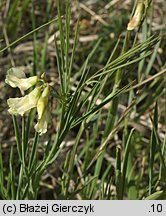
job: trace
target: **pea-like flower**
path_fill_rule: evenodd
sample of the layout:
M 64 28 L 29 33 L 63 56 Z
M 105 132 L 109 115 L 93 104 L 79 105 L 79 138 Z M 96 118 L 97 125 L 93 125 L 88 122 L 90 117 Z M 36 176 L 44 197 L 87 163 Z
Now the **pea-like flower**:
M 31 87 L 35 85 L 36 85 L 39 80 L 40 79 L 36 76 L 33 76 L 28 78 L 27 79 L 25 73 L 20 70 L 16 68 L 12 68 L 8 70 L 7 75 L 5 81 L 8 84 L 12 87 L 14 88 L 18 87 L 21 90 L 25 91 Z
M 41 119 L 42 115 L 43 115 L 44 111 L 48 104 L 49 91 L 49 87 L 48 83 L 47 83 L 37 103 L 37 104 L 38 119 Z
M 49 86 L 47 82 L 46 86 L 43 91 L 37 103 L 38 120 L 37 124 L 35 126 L 35 130 L 41 135 L 47 132 L 47 126 L 49 121 L 50 113 L 48 104 L 49 90 Z
M 40 135 L 41 135 L 47 132 L 48 123 L 50 119 L 50 111 L 48 106 L 44 111 L 43 114 L 39 120 L 38 118 L 38 121 L 36 125 L 35 124 L 35 128 L 36 132 L 40 133 Z
M 5 82 L 14 88 L 18 87 L 21 90 L 25 91 L 31 87 L 35 85 L 39 84 L 40 86 L 35 87 L 30 93 L 22 97 L 13 98 L 9 98 L 7 101 L 9 108 L 8 110 L 10 114 L 15 115 L 19 115 L 23 116 L 25 114 L 33 108 L 37 108 L 38 117 L 38 121 L 35 127 L 36 132 L 40 133 L 40 135 L 41 135 L 47 132 L 48 122 L 49 122 L 50 112 L 48 102 L 49 95 L 50 91 L 49 88 L 49 84 L 44 82 L 44 75 L 42 75 L 40 79 L 36 76 L 30 77 L 31 78 L 26 78 L 25 73 L 21 71 L 16 68 L 10 68 L 12 69 L 8 70 Z M 40 85 L 39 83 L 41 80 Z
M 25 97 L 15 98 L 9 98 L 7 101 L 8 104 L 10 109 L 8 110 L 10 114 L 16 115 L 20 115 L 22 116 L 27 112 L 33 108 L 37 106 L 37 103 L 41 94 L 41 87 L 37 87 L 27 95 L 23 96 Z

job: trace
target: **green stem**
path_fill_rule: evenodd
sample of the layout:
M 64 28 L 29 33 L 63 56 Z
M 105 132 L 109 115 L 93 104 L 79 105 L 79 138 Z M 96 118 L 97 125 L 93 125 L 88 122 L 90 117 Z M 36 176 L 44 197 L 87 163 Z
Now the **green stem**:
M 37 147 L 39 135 L 40 134 L 36 132 L 35 135 L 35 136 L 32 148 L 30 158 L 28 167 L 28 171 L 31 173 L 33 171 L 36 155 L 37 151 Z
M 18 127 L 17 120 L 15 115 L 13 115 L 12 118 L 13 118 L 13 122 L 15 134 L 16 139 L 17 149 L 20 161 L 22 161 L 22 157 L 21 154 L 22 156 L 21 151 L 21 144 L 20 135 Z
M 26 147 L 25 138 L 25 118 L 23 115 L 22 120 L 22 146 L 21 144 L 22 150 L 21 148 L 22 152 L 22 157 L 23 171 L 25 168 L 25 151 Z
M 6 50 L 10 47 L 16 44 L 25 38 L 37 31 L 43 28 L 56 21 L 57 21 L 57 18 L 54 19 L 38 27 L 24 35 L 18 39 L 14 41 L 7 46 L 0 50 L 0 53 L 4 52 Z

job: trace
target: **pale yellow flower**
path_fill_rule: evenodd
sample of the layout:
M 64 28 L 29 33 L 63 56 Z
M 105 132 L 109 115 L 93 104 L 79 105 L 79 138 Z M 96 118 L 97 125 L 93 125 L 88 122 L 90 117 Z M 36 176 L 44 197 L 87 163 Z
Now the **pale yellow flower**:
M 47 132 L 48 123 L 50 118 L 50 111 L 48 107 L 46 107 L 43 113 L 43 114 L 39 120 L 38 118 L 38 121 L 36 125 L 35 124 L 35 128 L 36 132 L 40 133 L 40 135 L 41 135 Z
M 128 22 L 127 30 L 133 30 L 137 27 L 138 27 L 142 20 L 144 12 L 144 7 L 145 7 L 144 3 L 140 2 L 139 2 L 136 8 L 134 15 L 131 19 L 129 23 Z
M 48 104 L 49 92 L 49 87 L 48 83 L 45 83 L 44 80 L 41 80 L 44 83 L 39 87 L 37 87 L 27 95 L 23 97 L 17 98 L 8 98 L 7 102 L 9 106 L 9 113 L 15 115 L 20 115 L 22 116 L 33 108 L 37 108 L 38 117 L 38 121 L 36 125 L 35 126 L 35 130 L 41 135 L 47 132 L 47 129 L 49 120 L 50 112 Z M 11 68 L 7 73 L 6 79 L 5 82 L 15 89 L 17 87 L 24 91 L 37 84 L 40 79 L 36 76 L 30 77 L 31 78 L 26 78 L 25 73 L 15 68 Z M 44 75 L 40 78 L 44 79 Z M 42 93 L 41 89 L 43 89 Z
M 46 108 L 48 104 L 49 90 L 49 86 L 47 82 L 46 86 L 43 91 L 37 103 L 37 109 L 38 115 L 38 119 L 41 119 L 42 115 L 43 115 L 44 111 Z
M 43 91 L 37 103 L 38 120 L 37 124 L 35 126 L 35 130 L 41 135 L 47 132 L 47 128 L 49 120 L 50 113 L 48 104 L 49 90 L 49 86 L 47 82 L 46 86 Z
M 9 98 L 7 101 L 8 104 L 10 109 L 8 110 L 10 114 L 17 115 L 18 115 L 18 114 L 22 116 L 28 111 L 37 106 L 37 103 L 39 98 L 41 94 L 41 88 L 39 87 L 37 87 L 27 95 L 23 96 L 25 97 L 15 98 Z
M 34 76 L 27 78 L 26 79 L 25 73 L 20 70 L 16 68 L 12 68 L 8 70 L 7 75 L 5 81 L 8 84 L 12 87 L 14 88 L 18 87 L 21 90 L 25 91 L 36 84 L 39 80 L 40 79 L 36 76 Z

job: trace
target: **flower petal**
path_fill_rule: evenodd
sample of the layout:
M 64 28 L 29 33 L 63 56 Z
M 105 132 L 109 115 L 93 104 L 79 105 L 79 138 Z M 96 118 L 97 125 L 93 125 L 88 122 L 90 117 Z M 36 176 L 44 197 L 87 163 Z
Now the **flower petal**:
M 37 132 L 41 134 L 39 135 L 41 135 L 47 132 L 48 123 L 50 118 L 50 114 L 48 106 L 46 110 L 45 108 L 45 110 L 41 118 L 40 118 L 35 126 L 36 133 Z
M 9 98 L 7 101 L 8 104 L 10 109 L 8 110 L 10 114 L 16 115 L 18 114 L 22 116 L 28 111 L 33 108 L 37 106 L 37 102 L 41 94 L 41 91 L 39 86 L 38 88 L 36 88 L 31 92 L 27 95 L 23 96 L 25 97 L 15 98 Z

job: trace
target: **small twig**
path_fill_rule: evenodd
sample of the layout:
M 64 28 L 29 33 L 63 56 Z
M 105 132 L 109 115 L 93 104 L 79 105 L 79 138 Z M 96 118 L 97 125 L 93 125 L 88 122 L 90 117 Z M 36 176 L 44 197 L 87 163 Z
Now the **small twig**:
M 156 74 L 143 81 L 142 82 L 135 85 L 130 88 L 129 88 L 126 90 L 124 91 L 127 92 L 134 89 L 139 87 L 151 81 L 160 76 L 166 72 L 166 69 L 163 70 Z
M 89 8 L 85 5 L 82 3 L 80 3 L 80 7 L 94 17 L 94 19 L 98 20 L 99 22 L 106 26 L 110 25 L 104 20 L 104 19 Z

